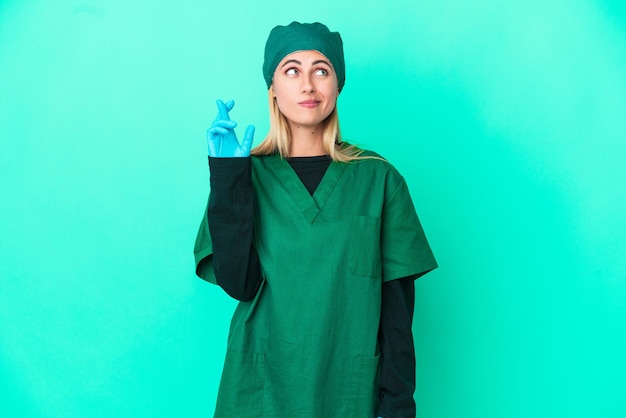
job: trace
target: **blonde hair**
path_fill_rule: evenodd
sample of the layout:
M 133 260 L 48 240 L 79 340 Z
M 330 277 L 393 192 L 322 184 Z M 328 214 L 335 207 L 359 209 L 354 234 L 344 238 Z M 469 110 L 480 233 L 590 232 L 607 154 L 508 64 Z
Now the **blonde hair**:
M 289 157 L 289 152 L 291 141 L 291 134 L 286 117 L 281 113 L 274 97 L 272 85 L 268 91 L 269 113 L 270 124 L 269 131 L 265 139 L 251 151 L 251 154 L 257 156 L 274 154 L 278 153 L 281 157 L 285 158 Z M 333 161 L 342 162 L 347 162 L 370 157 L 361 157 L 363 151 L 357 147 L 343 142 L 341 137 L 337 107 L 337 105 L 325 120 L 323 128 L 323 144 L 324 150 L 330 157 Z

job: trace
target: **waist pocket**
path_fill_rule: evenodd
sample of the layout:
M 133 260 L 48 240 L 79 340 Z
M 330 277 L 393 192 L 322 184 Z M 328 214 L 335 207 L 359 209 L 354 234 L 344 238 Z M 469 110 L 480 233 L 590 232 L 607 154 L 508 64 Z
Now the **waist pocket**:
M 261 353 L 230 351 L 227 351 L 216 403 L 215 418 L 251 418 L 261 416 L 261 412 L 265 377 L 265 355 Z
M 376 278 L 381 276 L 382 267 L 381 258 L 380 237 L 381 219 L 376 217 L 353 215 L 351 225 L 351 235 L 348 265 L 349 271 L 356 276 L 360 276 Z
M 379 394 L 379 382 L 380 376 L 379 367 L 380 355 L 372 357 L 366 356 L 357 356 L 353 370 L 353 375 L 351 381 L 353 393 L 352 411 L 351 416 L 356 417 L 373 417 L 378 404 Z

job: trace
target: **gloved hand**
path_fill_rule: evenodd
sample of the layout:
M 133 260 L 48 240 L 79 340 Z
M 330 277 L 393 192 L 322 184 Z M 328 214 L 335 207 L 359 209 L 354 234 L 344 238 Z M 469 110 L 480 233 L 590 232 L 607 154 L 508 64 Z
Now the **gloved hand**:
M 246 157 L 250 155 L 254 132 L 255 129 L 253 125 L 249 125 L 246 130 L 241 145 L 235 135 L 234 129 L 237 125 L 236 121 L 231 121 L 228 114 L 234 105 L 234 101 L 229 101 L 225 103 L 221 100 L 217 100 L 218 113 L 210 128 L 207 131 L 207 137 L 208 153 L 210 157 L 226 158 L 231 157 Z

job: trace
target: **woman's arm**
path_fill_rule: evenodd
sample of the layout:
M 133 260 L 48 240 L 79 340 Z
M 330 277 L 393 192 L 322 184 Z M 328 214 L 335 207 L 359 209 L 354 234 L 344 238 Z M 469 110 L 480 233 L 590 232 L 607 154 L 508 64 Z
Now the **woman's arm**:
M 251 178 L 251 157 L 223 158 L 217 158 L 209 157 L 211 176 L 210 180 L 211 190 L 207 212 L 210 233 L 213 246 L 213 265 L 217 283 L 233 298 L 243 301 L 254 299 L 262 280 L 260 264 L 257 252 L 253 244 L 254 226 L 254 208 L 255 196 Z
M 377 416 L 384 418 L 414 418 L 416 414 L 416 408 L 413 396 L 415 388 L 415 354 L 412 330 L 412 323 L 415 293 L 414 286 L 414 276 L 384 282 L 382 288 L 382 307 L 379 334 L 379 340 L 382 352 L 381 359 L 381 372 L 379 388 L 380 404 Z

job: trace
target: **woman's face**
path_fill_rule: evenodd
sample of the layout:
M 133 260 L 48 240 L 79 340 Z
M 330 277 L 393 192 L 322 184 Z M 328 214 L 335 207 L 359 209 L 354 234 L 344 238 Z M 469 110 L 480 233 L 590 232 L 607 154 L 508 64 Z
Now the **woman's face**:
M 278 65 L 274 73 L 272 87 L 276 102 L 281 112 L 287 119 L 292 129 L 296 127 L 313 128 L 318 127 L 334 109 L 339 92 L 336 74 L 329 60 L 322 54 L 313 50 L 290 53 Z

